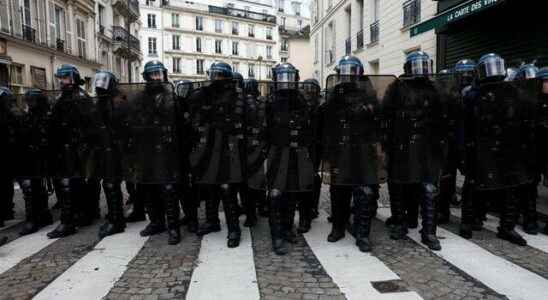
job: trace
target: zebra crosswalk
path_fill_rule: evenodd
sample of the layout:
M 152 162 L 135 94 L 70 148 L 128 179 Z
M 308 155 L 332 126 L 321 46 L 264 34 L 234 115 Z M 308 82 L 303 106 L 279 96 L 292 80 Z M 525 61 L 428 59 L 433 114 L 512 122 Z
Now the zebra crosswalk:
M 145 238 L 138 234 L 147 222 L 129 224 L 126 232 L 97 241 L 93 240 L 98 226 L 80 231 L 72 241 L 47 239 L 46 235 L 56 224 L 47 227 L 31 235 L 15 238 L 0 248 L 0 299 L 230 299 L 475 299 L 548 299 L 548 265 L 532 267 L 524 266 L 525 252 L 548 256 L 548 236 L 540 234 L 535 236 L 525 235 L 531 251 L 509 244 L 504 256 L 489 250 L 476 240 L 465 240 L 444 226 L 438 229 L 443 250 L 433 252 L 421 246 L 419 230 L 411 230 L 406 241 L 393 241 L 387 238 L 388 230 L 380 223 L 391 214 L 388 208 L 380 207 L 371 233 L 374 250 L 370 253 L 359 252 L 350 233 L 342 240 L 335 243 L 327 243 L 326 238 L 331 228 L 325 210 L 313 223 L 311 231 L 302 235 L 290 254 L 279 258 L 270 251 L 267 219 L 261 219 L 257 227 L 250 229 L 242 227 L 242 242 L 238 248 L 230 249 L 226 247 L 226 230 L 199 238 L 185 231 L 181 245 L 168 246 L 164 236 Z M 496 231 L 497 217 L 489 216 L 483 230 Z M 460 217 L 459 209 L 453 209 L 453 219 Z M 9 231 L 9 227 L 0 228 L 0 234 Z M 498 243 L 495 238 L 488 243 Z

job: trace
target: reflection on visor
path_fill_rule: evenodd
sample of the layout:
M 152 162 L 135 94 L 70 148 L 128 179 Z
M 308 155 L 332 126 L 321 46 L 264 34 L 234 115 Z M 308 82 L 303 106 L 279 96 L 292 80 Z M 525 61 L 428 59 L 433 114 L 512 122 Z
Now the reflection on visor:
M 281 74 L 277 74 L 276 77 L 277 82 L 295 82 L 296 80 L 296 74 L 294 73 L 279 73 Z
M 431 60 L 420 59 L 416 59 L 418 60 L 411 61 L 411 73 L 414 75 L 426 75 L 431 74 L 432 67 Z
M 212 80 L 219 80 L 226 79 L 226 77 L 224 75 L 224 71 L 222 70 L 209 70 L 209 79 Z
M 484 69 L 481 70 L 483 74 L 485 77 L 500 76 L 505 76 L 506 74 L 504 60 L 500 58 L 488 58 L 484 63 Z
M 525 78 L 527 79 L 531 79 L 536 77 L 536 71 L 532 68 L 527 68 L 525 71 Z
M 110 83 L 110 79 L 107 74 L 96 74 L 95 78 L 95 82 L 94 84 L 95 88 L 104 89 L 104 90 L 108 90 Z
M 358 65 L 354 64 L 345 64 L 341 66 L 340 67 L 340 74 L 343 75 L 358 75 L 360 67 Z

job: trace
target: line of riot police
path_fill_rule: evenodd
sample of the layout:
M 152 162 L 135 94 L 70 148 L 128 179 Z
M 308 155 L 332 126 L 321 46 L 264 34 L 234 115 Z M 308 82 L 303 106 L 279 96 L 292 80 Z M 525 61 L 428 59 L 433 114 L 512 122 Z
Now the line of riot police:
M 296 242 L 296 234 L 310 231 L 312 218 L 317 217 L 322 180 L 330 185 L 332 231 L 327 238 L 330 243 L 343 239 L 352 213 L 351 231 L 361 252 L 371 251 L 369 233 L 376 214 L 380 183 L 388 182 L 392 216 L 387 222 L 392 239 L 403 239 L 409 228 L 417 228 L 419 210 L 422 220 L 421 241 L 433 250 L 442 249 L 435 230 L 438 224 L 448 222 L 455 191 L 457 169 L 466 176 L 462 196 L 461 237 L 470 238 L 473 230 L 481 230 L 487 199 L 500 203 L 501 219 L 498 236 L 522 246 L 527 243 L 514 229 L 520 209 L 524 213 L 524 231 L 533 234 L 538 231 L 536 216 L 536 186 L 546 171 L 545 86 L 548 71 L 524 65 L 514 81 L 505 81 L 504 60 L 495 54 L 487 54 L 476 64 L 470 60 L 460 61 L 450 73 L 432 74 L 432 62 L 426 53 L 418 51 L 407 55 L 402 76 L 364 74 L 363 64 L 356 57 L 348 56 L 341 59 L 334 74 L 327 78 L 324 100 L 320 95 L 320 84 L 312 79 L 299 82 L 299 71 L 290 64 L 282 63 L 273 68 L 273 82 L 246 81 L 225 62 L 211 64 L 206 81 L 169 83 L 165 66 L 159 61 L 147 62 L 143 73 L 144 83 L 123 84 L 109 71 L 98 71 L 94 83 L 94 97 L 82 91 L 79 71 L 71 65 L 62 65 L 56 72 L 60 91 L 31 90 L 23 95 L 14 95 L 6 88 L 0 89 L 0 116 L 2 140 L 9 141 L 3 150 L 2 193 L 7 195 L 15 178 L 23 190 L 27 218 L 22 234 L 32 233 L 53 222 L 48 206 L 48 182 L 52 182 L 61 210 L 60 224 L 48 236 L 56 239 L 75 233 L 78 227 L 89 225 L 99 216 L 99 197 L 102 183 L 108 210 L 105 224 L 100 227 L 99 236 L 103 237 L 124 231 L 127 222 L 144 221 L 146 212 L 150 222 L 140 234 L 147 237 L 168 230 L 168 244 L 177 244 L 181 241 L 180 225 L 201 235 L 220 231 L 219 204 L 223 206 L 228 233 L 227 247 L 238 247 L 241 237 L 239 215 L 246 214 L 245 227 L 257 224 L 257 212 L 269 218 L 273 250 L 280 255 L 288 253 L 290 244 Z M 124 217 L 123 182 L 130 196 L 134 212 Z M 199 227 L 197 210 L 201 200 L 205 202 L 206 221 Z M 295 231 L 294 218 L 298 210 L 300 223 Z M 1 211 L 12 211 L 5 200 Z M 180 221 L 181 206 L 185 217 Z

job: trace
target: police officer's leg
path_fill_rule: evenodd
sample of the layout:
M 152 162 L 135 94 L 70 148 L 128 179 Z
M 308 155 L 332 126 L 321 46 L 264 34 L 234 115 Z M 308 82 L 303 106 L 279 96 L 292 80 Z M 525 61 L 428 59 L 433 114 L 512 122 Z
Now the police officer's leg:
M 287 206 L 286 196 L 280 190 L 274 189 L 269 191 L 269 196 L 268 198 L 270 202 L 269 209 L 269 222 L 271 234 L 273 251 L 278 255 L 284 255 L 288 253 L 288 249 L 287 244 L 285 239 L 284 228 L 284 206 Z
M 504 190 L 503 205 L 501 213 L 501 217 L 497 235 L 500 238 L 521 246 L 527 245 L 527 243 L 514 229 L 516 222 L 517 218 L 518 200 L 516 196 L 518 192 L 516 188 L 509 188 Z
M 351 188 L 345 186 L 335 185 L 330 185 L 331 210 L 332 224 L 332 228 L 331 232 L 327 237 L 328 242 L 335 242 L 345 237 L 346 225 L 348 219 L 348 215 L 352 194 Z
M 228 232 L 227 242 L 227 246 L 230 248 L 238 247 L 240 242 L 241 234 L 241 230 L 239 224 L 239 218 L 238 203 L 236 195 L 231 184 L 222 184 L 220 187 L 220 196 L 223 204 Z
M 393 239 L 400 239 L 404 238 L 407 233 L 407 227 L 405 219 L 406 217 L 406 211 L 404 195 L 405 195 L 405 185 L 395 183 L 388 181 L 388 187 L 390 198 L 390 204 L 392 219 L 391 231 L 390 236 Z
M 186 225 L 189 232 L 194 233 L 198 232 L 198 213 L 199 193 L 198 186 L 194 184 L 183 184 L 181 187 L 182 191 L 182 195 L 179 197 L 180 203 L 182 207 L 184 215 L 180 225 Z
M 437 197 L 436 202 L 438 206 L 437 209 L 437 218 L 438 224 L 445 224 L 449 222 L 450 216 L 450 206 L 451 200 L 454 195 L 455 188 L 455 179 L 452 173 L 448 172 L 441 177 L 440 182 L 440 188 L 439 186 L 440 191 Z
M 172 184 L 164 184 L 160 186 L 161 190 L 160 197 L 162 199 L 165 209 L 165 214 L 167 219 L 168 237 L 168 244 L 173 245 L 180 243 L 181 238 L 179 226 L 180 211 L 179 202 L 177 195 L 176 185 Z
M 204 235 L 213 232 L 218 232 L 221 230 L 219 216 L 219 187 L 215 185 L 200 185 L 200 194 L 201 198 L 205 201 L 206 222 L 200 226 L 198 231 L 198 235 Z
M 137 188 L 137 184 L 129 181 L 125 181 L 126 187 L 129 197 L 128 203 L 132 203 L 132 211 L 126 219 L 126 222 L 138 222 L 146 220 L 145 211 L 144 198 Z
M 20 231 L 20 235 L 25 235 L 30 234 L 35 232 L 39 230 L 38 221 L 38 207 L 36 207 L 37 202 L 33 198 L 34 194 L 32 180 L 27 178 L 18 181 L 22 191 L 25 207 L 26 217 L 26 221 L 24 225 L 22 230 Z
M 356 244 L 362 253 L 371 251 L 371 247 L 369 237 L 371 226 L 371 218 L 376 206 L 373 202 L 376 202 L 374 189 L 370 186 L 362 186 L 354 188 L 352 195 L 354 202 L 354 222 L 353 226 L 356 240 Z
M 90 201 L 87 202 L 89 218 L 93 220 L 101 218 L 100 207 L 101 183 L 100 179 L 96 178 L 91 178 L 86 180 L 86 191 Z
M 314 177 L 314 184 L 311 207 L 311 218 L 314 219 L 318 217 L 319 215 L 319 204 L 321 193 L 322 179 L 320 175 L 316 173 Z
M 52 231 L 46 235 L 50 238 L 59 238 L 67 236 L 72 234 L 76 232 L 74 221 L 74 208 L 73 201 L 74 193 L 71 192 L 71 180 L 68 178 L 62 178 L 57 180 L 56 187 L 56 195 L 58 200 L 61 204 L 61 209 L 60 224 Z
M 257 221 L 256 209 L 257 201 L 254 191 L 246 184 L 241 184 L 240 195 L 245 210 L 246 218 L 244 226 L 248 227 L 252 227 L 256 225 Z
M 105 195 L 108 210 L 107 219 L 106 223 L 100 228 L 99 233 L 99 237 L 103 238 L 107 236 L 122 232 L 124 231 L 126 226 L 125 219 L 123 213 L 123 197 L 121 189 L 121 182 L 117 180 L 111 180 L 105 179 L 102 183 L 103 188 Z
M 14 204 L 13 202 L 14 192 L 13 180 L 10 176 L 0 175 L 0 220 L 10 220 L 14 218 L 14 214 L 13 210 Z
M 409 196 L 404 201 L 406 209 L 406 222 L 407 228 L 414 229 L 418 227 L 418 221 L 419 209 L 422 195 L 423 191 L 421 185 L 415 185 L 411 184 L 405 186 L 409 192 Z M 405 196 L 408 193 L 404 193 Z
M 269 207 L 270 203 L 269 200 L 265 191 L 257 191 L 257 202 L 259 215 L 263 217 L 269 217 Z
M 529 234 L 536 235 L 539 229 L 537 219 L 537 210 L 536 203 L 538 194 L 537 189 L 538 182 L 536 179 L 533 183 L 527 184 L 520 187 L 521 192 L 520 193 L 521 199 L 518 200 L 522 203 L 523 221 L 523 230 Z
M 427 183 L 422 183 L 423 193 L 421 201 L 422 230 L 421 233 L 421 241 L 426 245 L 432 250 L 441 250 L 441 246 L 439 241 L 436 236 L 436 231 L 437 227 L 436 222 L 436 206 L 435 201 L 438 190 L 436 186 L 432 183 L 426 182 Z
M 314 203 L 313 196 L 314 198 L 314 192 L 305 192 L 299 194 L 303 195 L 298 199 L 299 221 L 299 226 L 297 232 L 301 233 L 305 233 L 309 231 L 311 226 L 312 214 L 313 207 Z
M 286 221 L 284 229 L 285 237 L 286 241 L 293 244 L 297 243 L 297 235 L 294 228 L 294 222 L 297 208 L 297 204 L 299 200 L 305 193 L 299 193 L 291 192 L 289 193 L 285 193 L 286 199 L 286 205 L 281 208 L 285 211 L 283 214 Z
M 467 180 L 465 180 L 462 191 L 461 208 L 461 223 L 459 231 L 459 235 L 464 238 L 468 239 L 472 238 L 473 232 L 473 225 L 475 221 L 477 213 L 476 213 L 474 208 L 478 206 L 473 203 L 478 199 L 475 199 L 474 195 L 477 194 L 475 185 Z
M 137 184 L 137 191 L 144 199 L 148 215 L 150 222 L 140 233 L 141 236 L 149 236 L 161 233 L 165 231 L 165 215 L 163 209 L 162 198 L 160 198 L 162 191 L 160 185 L 152 184 Z
M 53 224 L 53 218 L 49 209 L 49 197 L 47 187 L 47 183 L 45 179 L 41 178 L 36 178 L 31 181 L 33 193 L 33 197 L 35 204 L 37 208 L 38 219 L 38 223 L 39 227 L 42 227 Z

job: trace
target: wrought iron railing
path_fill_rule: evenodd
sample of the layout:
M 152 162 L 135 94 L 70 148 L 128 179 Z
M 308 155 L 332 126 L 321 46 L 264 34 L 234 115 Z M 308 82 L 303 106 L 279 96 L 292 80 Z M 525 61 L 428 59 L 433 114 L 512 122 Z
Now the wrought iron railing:
M 114 26 L 112 27 L 113 35 L 113 39 L 115 42 L 119 42 L 125 45 L 134 50 L 136 50 L 140 52 L 140 43 L 139 39 L 132 35 L 124 28 L 120 26 Z

